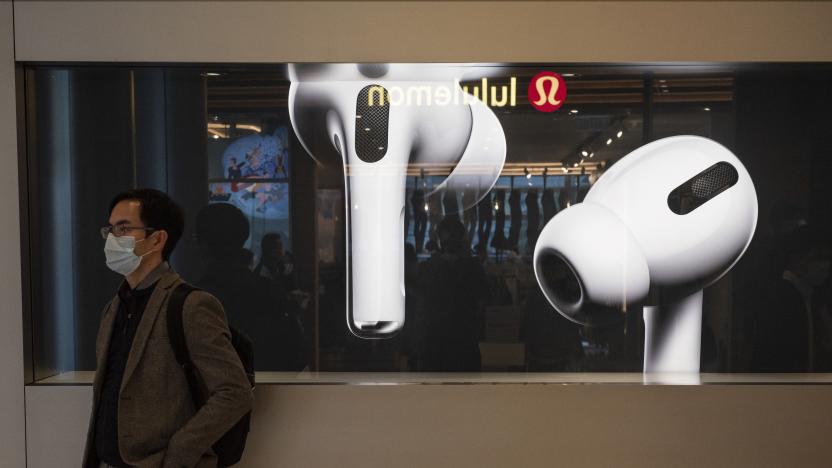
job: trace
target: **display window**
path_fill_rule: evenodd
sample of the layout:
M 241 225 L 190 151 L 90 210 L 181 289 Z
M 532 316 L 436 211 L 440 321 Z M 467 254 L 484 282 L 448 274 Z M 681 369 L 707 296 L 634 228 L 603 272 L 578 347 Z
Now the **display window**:
M 170 263 L 186 280 L 221 299 L 229 322 L 253 339 L 258 372 L 524 373 L 548 372 L 791 373 L 832 372 L 832 157 L 827 139 L 832 105 L 832 68 L 828 64 L 700 63 L 580 64 L 308 63 L 261 65 L 24 65 L 26 139 L 21 194 L 24 231 L 24 284 L 31 335 L 28 354 L 33 382 L 94 368 L 94 346 L 100 314 L 122 279 L 106 267 L 100 229 L 107 221 L 110 198 L 125 189 L 145 187 L 163 190 L 183 207 L 187 224 Z

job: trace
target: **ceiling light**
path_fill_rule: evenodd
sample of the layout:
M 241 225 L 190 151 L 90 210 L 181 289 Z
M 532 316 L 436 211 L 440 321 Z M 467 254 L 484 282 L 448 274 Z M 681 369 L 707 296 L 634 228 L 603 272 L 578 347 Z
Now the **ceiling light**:
M 617 138 L 621 138 L 623 134 L 623 130 L 619 130 L 617 133 Z
M 248 124 L 238 124 L 237 123 L 236 128 L 240 129 L 244 129 L 251 130 L 255 132 L 260 133 L 261 131 L 261 127 L 256 125 Z
M 612 142 L 613 141 L 612 138 L 609 138 L 606 142 L 607 145 L 610 145 Z

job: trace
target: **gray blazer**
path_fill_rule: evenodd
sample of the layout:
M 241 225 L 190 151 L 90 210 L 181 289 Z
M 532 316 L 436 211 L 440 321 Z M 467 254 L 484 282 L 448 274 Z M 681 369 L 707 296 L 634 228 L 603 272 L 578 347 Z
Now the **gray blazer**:
M 215 468 L 218 460 L 210 447 L 246 413 L 252 409 L 253 393 L 239 358 L 231 345 L 230 334 L 222 306 L 216 298 L 204 291 L 195 291 L 188 296 L 183 307 L 183 323 L 187 345 L 192 360 L 207 388 L 209 396 L 205 405 L 196 412 L 184 372 L 177 362 L 168 339 L 167 320 L 167 305 L 171 292 L 183 279 L 171 271 L 164 274 L 151 295 L 138 327 L 126 364 L 118 405 L 119 450 L 125 463 L 142 468 L 179 468 L 186 467 Z M 96 463 L 97 458 L 93 452 L 94 427 L 111 335 L 120 300 L 117 295 L 105 308 L 97 337 L 93 408 L 90 420 L 83 467 Z

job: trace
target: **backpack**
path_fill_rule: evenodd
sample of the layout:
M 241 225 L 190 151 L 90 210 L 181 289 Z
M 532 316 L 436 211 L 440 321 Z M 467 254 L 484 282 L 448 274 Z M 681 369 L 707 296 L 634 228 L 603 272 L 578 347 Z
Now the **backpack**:
M 168 306 L 168 330 L 170 342 L 177 361 L 184 370 L 196 410 L 204 405 L 206 392 L 197 371 L 190 358 L 188 351 L 184 333 L 183 321 L 183 308 L 185 300 L 190 293 L 198 289 L 186 283 L 182 283 L 173 290 Z M 251 411 L 244 416 L 211 447 L 217 456 L 219 466 L 232 466 L 241 460 L 250 426 Z M 255 385 L 252 341 L 233 327 L 230 327 L 232 346 L 240 358 L 252 389 Z

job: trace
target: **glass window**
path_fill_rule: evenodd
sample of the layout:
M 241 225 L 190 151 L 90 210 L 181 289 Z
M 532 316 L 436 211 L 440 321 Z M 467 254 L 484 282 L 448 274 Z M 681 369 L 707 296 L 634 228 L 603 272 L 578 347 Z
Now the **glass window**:
M 827 138 L 832 104 L 832 67 L 819 64 L 470 65 L 454 66 L 439 64 L 307 65 L 290 74 L 288 66 L 58 66 L 30 64 L 25 67 L 27 179 L 23 198 L 29 228 L 26 258 L 31 311 L 33 382 L 62 373 L 94 369 L 94 345 L 102 308 L 114 295 L 122 279 L 106 267 L 99 229 L 107 223 L 110 199 L 123 190 L 144 186 L 165 191 L 184 208 L 187 224 L 170 263 L 186 280 L 218 296 L 231 324 L 253 338 L 258 371 L 548 372 L 641 371 L 645 360 L 644 306 L 675 304 L 696 288 L 677 282 L 673 291 L 654 279 L 641 301 L 609 299 L 584 316 L 553 308 L 551 279 L 576 301 L 582 315 L 601 276 L 582 277 L 568 261 L 540 264 L 540 279 L 532 263 L 544 226 L 586 198 L 594 186 L 626 156 L 649 142 L 680 135 L 704 136 L 733 152 L 751 176 L 758 203 L 756 230 L 750 245 L 727 272 L 704 288 L 698 366 L 704 372 L 827 372 L 832 370 L 832 289 L 829 272 L 832 185 Z M 558 73 L 566 91 L 557 110 L 541 111 L 535 80 L 545 71 Z M 589 231 L 575 238 L 603 265 L 612 265 L 615 241 Z M 703 252 L 679 254 L 676 278 L 694 270 L 684 259 L 719 254 L 719 243 Z M 484 127 L 503 131 L 506 157 L 495 167 L 502 137 L 481 135 Z M 384 78 L 396 66 L 420 78 L 400 81 Z M 436 77 L 455 67 L 447 96 Z M 460 89 L 479 103 L 452 101 Z M 641 191 L 634 187 L 617 196 L 634 198 Z M 638 200 L 626 199 L 634 213 L 642 209 Z M 482 137 L 483 150 L 468 146 Z M 641 249 L 662 248 L 655 240 Z M 303 84 L 291 92 L 291 78 Z M 671 177 L 669 169 L 652 180 Z

